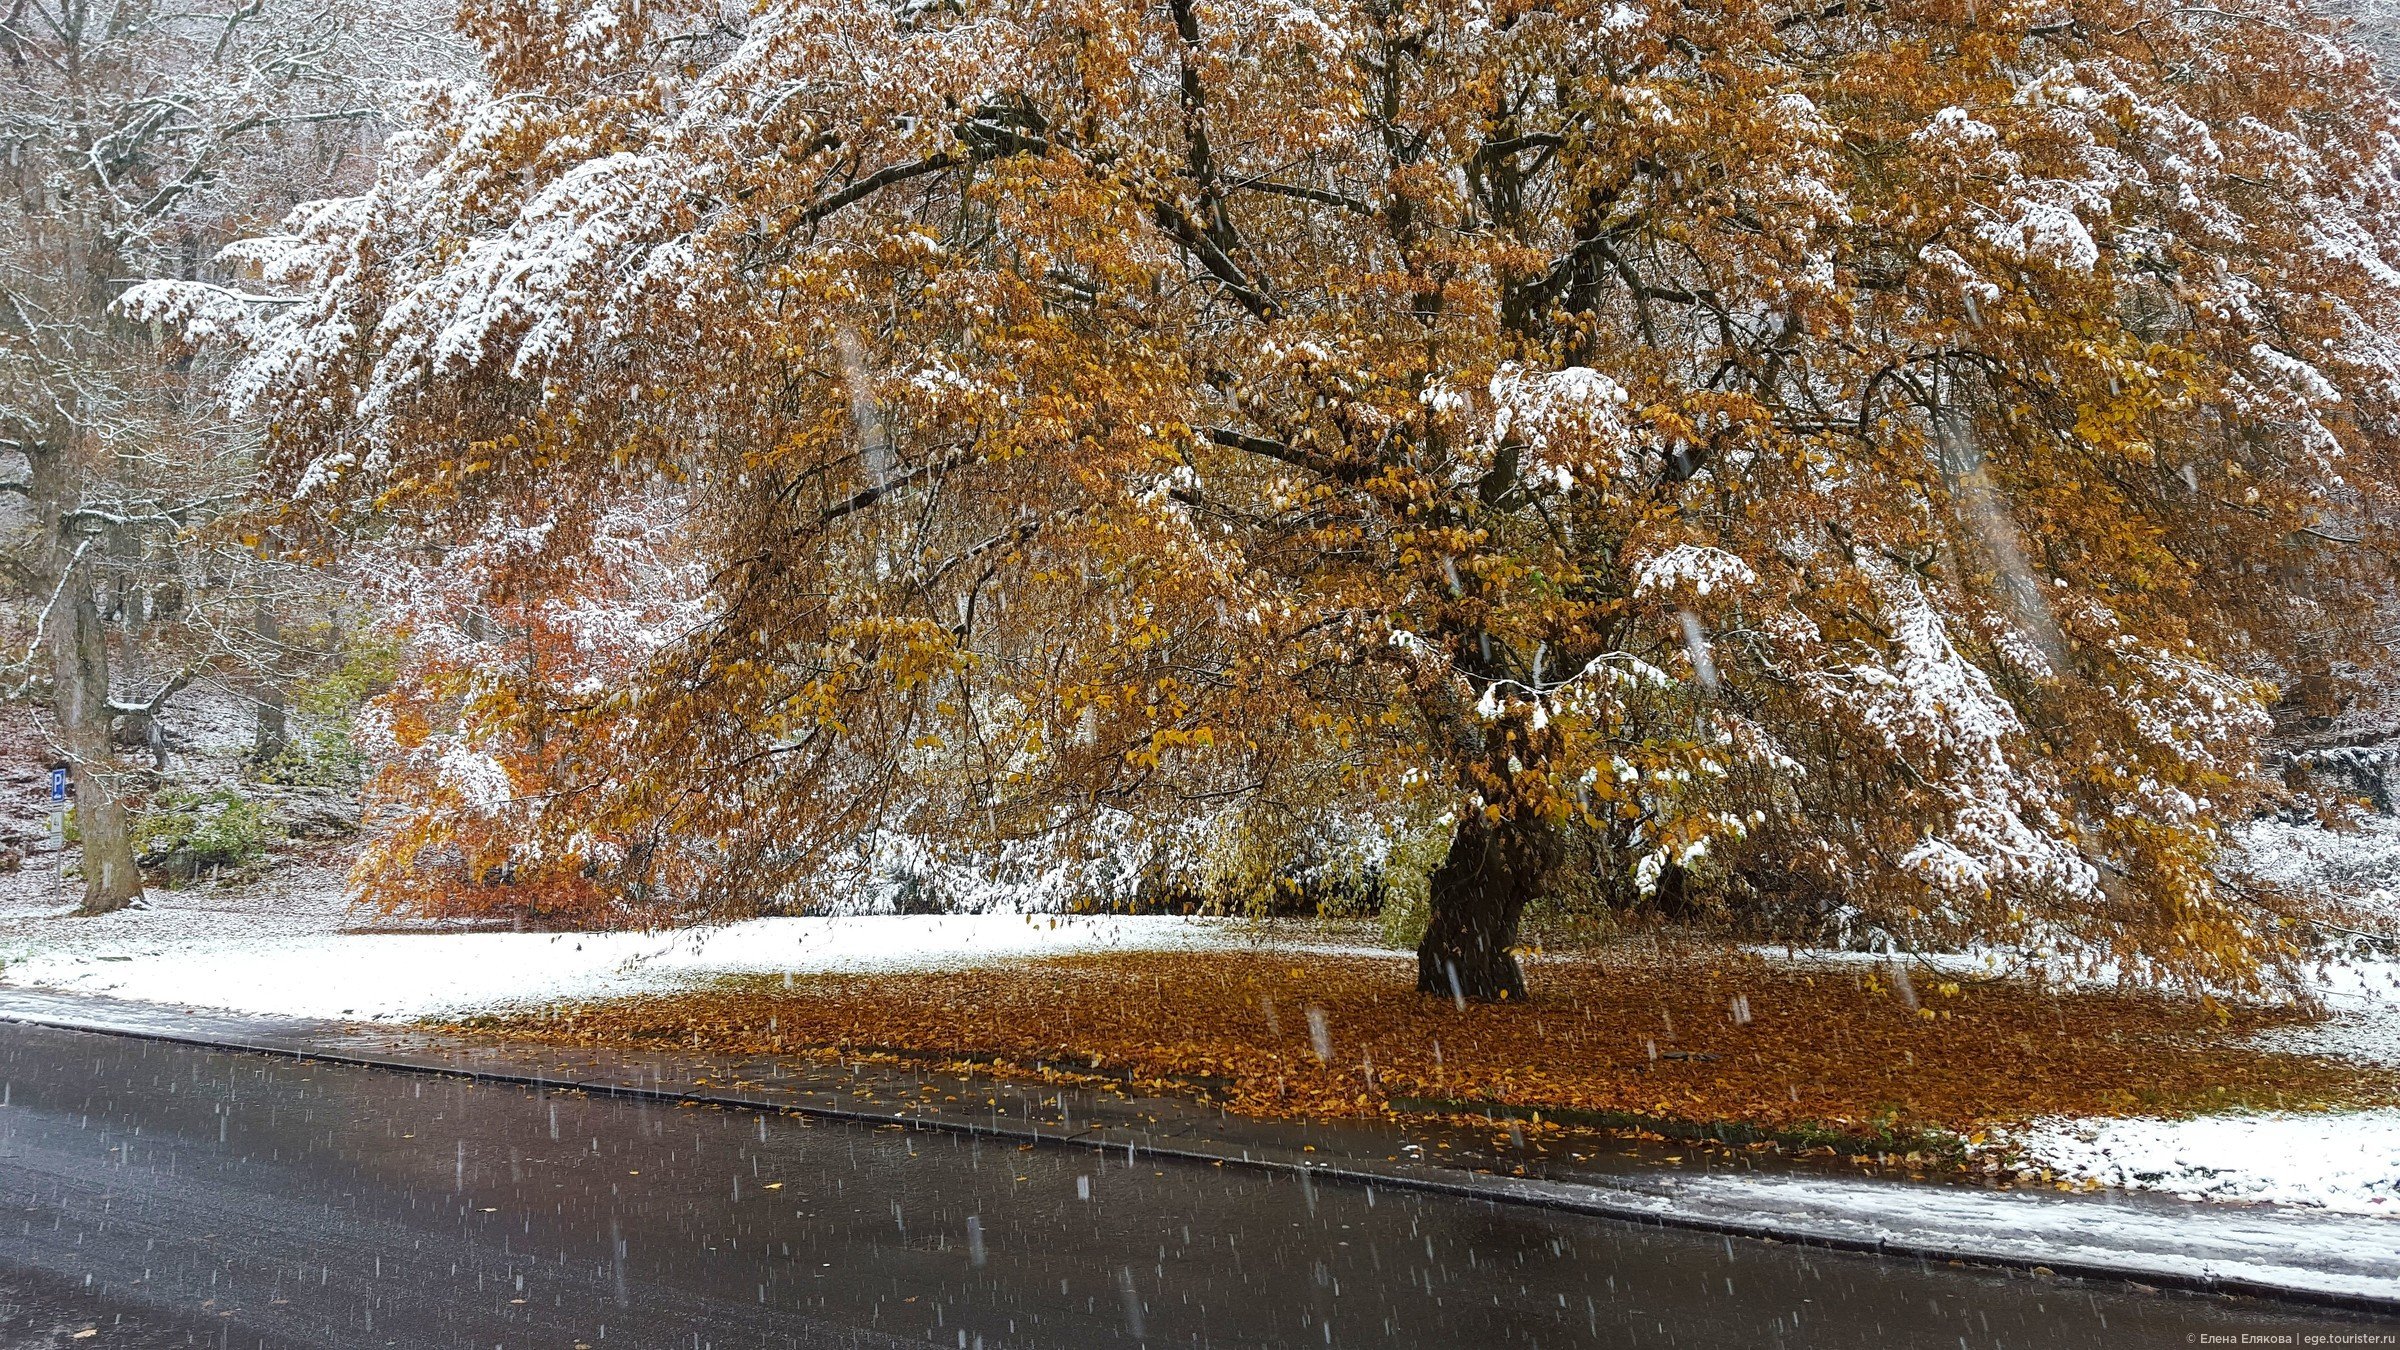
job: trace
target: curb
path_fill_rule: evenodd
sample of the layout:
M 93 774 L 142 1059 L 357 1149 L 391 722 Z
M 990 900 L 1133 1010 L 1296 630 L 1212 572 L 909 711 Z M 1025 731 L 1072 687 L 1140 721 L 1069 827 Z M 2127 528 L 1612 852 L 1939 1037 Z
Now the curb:
M 117 1027 L 0 1009 L 0 1022 L 266 1057 L 658 1103 L 685 1104 L 875 1126 L 891 1126 L 1043 1146 L 1126 1152 L 1138 1156 L 1393 1189 L 1602 1218 L 1649 1227 L 1767 1241 L 1810 1248 L 2116 1283 L 2145 1289 L 2255 1298 L 2324 1308 L 2400 1316 L 2400 1285 L 2388 1296 L 2290 1286 L 2244 1277 L 2186 1273 L 2101 1261 L 2052 1260 L 1903 1240 L 1856 1238 L 1768 1220 L 1754 1222 L 1684 1213 L 1610 1200 L 1572 1182 L 1535 1182 L 1469 1173 L 1450 1178 L 1401 1171 L 1255 1157 L 1246 1149 L 1148 1143 L 1133 1137 L 1109 1138 L 1091 1128 L 1072 1132 L 941 1117 L 915 1117 L 698 1090 L 655 1087 L 365 1055 L 302 1045 L 239 1041 L 204 1035 Z

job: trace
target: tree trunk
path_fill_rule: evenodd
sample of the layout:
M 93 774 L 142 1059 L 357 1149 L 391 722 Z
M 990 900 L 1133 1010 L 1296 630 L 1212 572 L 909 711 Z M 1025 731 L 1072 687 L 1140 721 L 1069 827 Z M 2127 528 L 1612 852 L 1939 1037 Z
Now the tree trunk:
M 53 709 L 60 743 L 71 765 L 76 815 L 83 855 L 84 897 L 81 913 L 100 914 L 123 908 L 144 894 L 132 847 L 128 815 L 118 793 L 110 741 L 109 670 L 105 633 L 93 595 L 88 563 L 81 558 L 70 558 L 50 618 L 50 645 L 54 668 Z
M 1548 825 L 1520 820 L 1490 821 L 1479 813 L 1468 813 L 1457 826 L 1445 861 L 1429 878 L 1431 921 L 1418 950 L 1418 989 L 1424 993 L 1478 1000 L 1522 1000 L 1526 995 L 1522 972 L 1513 952 L 1524 903 L 1537 892 L 1554 860 L 1556 841 Z
M 269 684 L 262 692 L 257 702 L 253 757 L 261 765 L 270 763 L 282 755 L 289 745 L 288 713 L 281 686 Z
M 256 721 L 253 754 L 254 761 L 263 765 L 271 762 L 283 754 L 289 743 L 286 688 L 281 673 L 280 625 L 272 605 L 263 596 L 255 606 L 253 628 L 267 653 L 265 670 L 260 679 L 256 702 Z
M 51 706 L 59 748 L 69 765 L 84 881 L 83 914 L 102 914 L 126 907 L 144 893 L 132 846 L 129 816 L 120 797 L 111 741 L 110 674 L 106 632 L 96 601 L 92 543 L 79 540 L 68 519 L 79 498 L 70 451 L 63 440 L 49 445 L 37 441 L 25 451 L 32 491 L 28 496 L 48 536 L 42 557 L 44 580 L 54 584 L 41 619 L 52 671 Z

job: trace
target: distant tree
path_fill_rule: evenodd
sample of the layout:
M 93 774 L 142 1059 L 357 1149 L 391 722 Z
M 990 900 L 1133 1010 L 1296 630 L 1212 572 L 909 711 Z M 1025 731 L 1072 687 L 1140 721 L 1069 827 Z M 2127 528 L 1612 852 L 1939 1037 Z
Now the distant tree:
M 481 834 L 482 880 L 666 887 L 685 906 L 755 905 L 872 821 L 938 836 L 1049 837 L 1105 814 L 1167 822 L 1246 803 L 1281 816 L 1431 793 L 1453 820 L 1417 974 L 1427 992 L 1521 997 L 1516 925 L 1574 838 L 1624 895 L 1843 905 L 1900 936 L 2059 941 L 2132 970 L 2203 981 L 2252 979 L 2274 933 L 2212 881 L 2219 826 L 2258 799 L 2269 655 L 2341 632 L 2387 540 L 2400 375 L 2399 127 L 2368 63 L 2293 3 L 1903 1 L 1889 5 L 1358 2 L 1254 5 L 778 0 L 737 24 L 712 7 L 471 4 L 491 87 L 432 97 L 370 194 L 302 212 L 271 273 L 298 303 L 252 311 L 239 391 L 275 418 L 271 477 L 296 529 L 413 552 L 431 578 L 460 546 L 535 657 L 483 663 L 398 735 L 404 853 L 456 858 L 469 761 L 518 806 L 504 863 Z M 626 504 L 645 502 L 694 567 L 675 624 L 626 628 L 659 593 L 611 552 Z
M 112 739 L 147 748 L 163 768 L 165 703 L 235 652 L 255 666 L 281 639 L 252 629 L 270 592 L 291 592 L 300 575 L 194 533 L 248 498 L 259 427 L 229 422 L 193 384 L 210 373 L 188 353 L 164 352 L 151 325 L 113 306 L 138 278 L 167 276 L 238 309 L 247 298 L 219 287 L 218 247 L 256 231 L 300 198 L 359 187 L 380 133 L 376 92 L 392 79 L 378 59 L 407 62 L 406 48 L 439 49 L 402 7 L 376 17 L 362 4 L 243 0 L 175 7 L 146 0 L 21 0 L 0 8 L 0 441 L 0 491 L 12 495 L 0 565 L 29 618 L 33 641 L 8 664 L 9 683 L 47 705 L 58 750 L 73 769 L 87 913 L 116 909 L 142 894 Z M 228 615 L 221 601 L 239 594 L 240 612 Z

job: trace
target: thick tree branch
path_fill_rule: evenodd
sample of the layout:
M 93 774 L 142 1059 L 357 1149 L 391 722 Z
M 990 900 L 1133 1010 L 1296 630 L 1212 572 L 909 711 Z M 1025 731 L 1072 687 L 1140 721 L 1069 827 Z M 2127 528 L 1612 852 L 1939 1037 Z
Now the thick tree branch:
M 1166 200 L 1154 203 L 1154 218 L 1159 226 L 1200 263 L 1206 272 L 1256 318 L 1271 322 L 1281 317 L 1281 307 L 1202 229 L 1178 206 Z
M 816 525 L 821 529 L 844 517 L 871 508 L 885 497 L 920 482 L 943 475 L 969 460 L 972 456 L 962 450 L 938 460 L 916 467 L 883 482 L 866 488 L 839 502 L 830 505 L 820 512 Z
M 1341 193 L 1262 179 L 1247 179 L 1230 184 L 1231 189 L 1283 196 L 1341 208 L 1363 215 L 1373 214 L 1373 207 L 1365 199 Z
M 863 178 L 802 211 L 799 222 L 805 226 L 812 226 L 843 209 L 887 187 L 948 169 L 965 161 L 968 157 L 946 150 L 910 163 L 891 166 Z
M 145 700 L 138 702 L 128 702 L 111 698 L 106 705 L 111 718 L 131 716 L 155 718 L 163 708 L 168 700 L 188 686 L 197 673 L 196 667 L 185 667 L 172 676 L 156 691 Z
M 1222 427 L 1209 428 L 1208 437 L 1216 445 L 1271 459 L 1343 482 L 1359 482 L 1373 475 L 1375 466 L 1338 460 L 1328 455 Z

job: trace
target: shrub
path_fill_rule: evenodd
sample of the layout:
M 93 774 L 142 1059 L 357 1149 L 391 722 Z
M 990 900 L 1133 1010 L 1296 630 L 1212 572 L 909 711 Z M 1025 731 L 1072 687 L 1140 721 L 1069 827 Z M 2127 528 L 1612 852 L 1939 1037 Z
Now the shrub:
M 361 705 L 390 688 L 396 676 L 400 651 L 399 642 L 387 636 L 377 635 L 358 638 L 346 646 L 341 664 L 320 676 L 298 682 L 293 688 L 288 712 L 290 736 L 282 752 L 258 767 L 257 776 L 261 781 L 296 786 L 353 787 L 363 778 L 364 758 L 351 732 Z
M 170 790 L 158 793 L 136 817 L 133 828 L 135 849 L 144 868 L 164 871 L 170 884 L 190 879 L 209 871 L 248 868 L 263 856 L 269 844 L 279 835 L 268 808 L 224 787 L 210 791 Z

